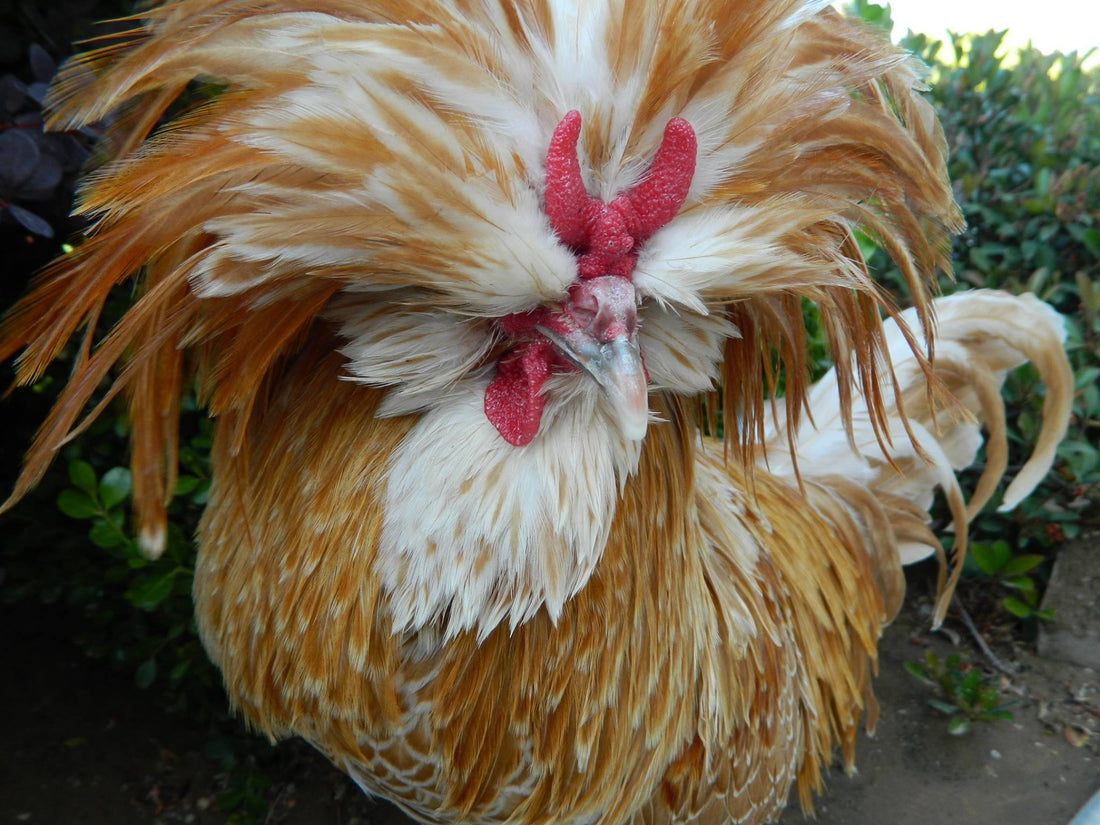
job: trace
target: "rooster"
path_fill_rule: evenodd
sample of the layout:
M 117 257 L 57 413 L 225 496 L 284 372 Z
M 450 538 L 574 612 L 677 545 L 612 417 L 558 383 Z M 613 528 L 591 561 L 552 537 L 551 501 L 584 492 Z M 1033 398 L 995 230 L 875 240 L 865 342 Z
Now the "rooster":
M 212 489 L 199 532 L 193 596 L 203 641 L 239 713 L 268 737 L 303 736 L 365 789 L 426 822 L 766 822 L 795 789 L 806 808 L 836 747 L 850 767 L 860 714 L 873 726 L 875 642 L 903 598 L 902 562 L 942 553 L 926 510 L 942 488 L 955 523 L 955 563 L 936 610 L 941 619 L 965 549 L 967 520 L 992 494 L 1007 462 L 1000 383 L 1006 371 L 1031 359 L 1048 387 L 1037 449 L 1004 495 L 1011 507 L 1046 473 L 1066 423 L 1072 386 L 1059 316 L 1037 299 L 981 290 L 933 300 L 929 285 L 961 223 L 945 173 L 944 138 L 921 88 L 921 66 L 870 30 L 813 0 L 423 0 L 176 0 L 139 15 L 133 32 L 67 64 L 51 93 L 53 128 L 106 120 L 105 162 L 87 178 L 77 209 L 94 220 L 87 240 L 45 272 L 5 322 L 0 356 L 18 356 L 18 381 L 30 385 L 83 328 L 72 377 L 30 449 L 12 501 L 36 483 L 98 389 L 108 387 L 85 421 L 118 396 L 130 406 L 135 520 L 146 553 L 161 551 L 174 481 L 180 392 L 192 384 L 215 421 Z M 903 313 L 866 271 L 857 227 L 892 255 L 915 305 Z M 817 311 L 836 366 L 811 387 L 804 309 Z M 94 333 L 109 292 L 132 280 L 133 305 L 104 337 Z M 978 449 L 985 422 L 988 464 L 968 504 L 954 475 Z M 211 91 L 191 106 L 174 106 L 198 80 Z

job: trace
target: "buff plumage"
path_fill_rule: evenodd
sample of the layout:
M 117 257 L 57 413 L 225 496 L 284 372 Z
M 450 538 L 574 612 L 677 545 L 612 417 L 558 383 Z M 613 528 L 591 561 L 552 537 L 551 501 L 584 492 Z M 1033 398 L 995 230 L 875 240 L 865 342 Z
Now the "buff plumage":
M 303 735 L 362 785 L 428 822 L 765 822 L 795 788 L 806 805 L 835 746 L 851 764 L 859 714 L 875 715 L 870 683 L 878 635 L 901 601 L 901 563 L 938 550 L 925 509 L 936 487 L 946 490 L 963 554 L 968 508 L 952 473 L 972 460 L 986 421 L 990 460 L 973 502 L 986 499 L 1004 467 L 1003 411 L 996 393 L 1005 371 L 1030 358 L 1048 385 L 1044 436 L 1009 493 L 1015 501 L 1045 473 L 1064 427 L 1072 388 L 1058 317 L 1036 300 L 983 292 L 933 302 L 927 285 L 961 222 L 946 180 L 943 139 L 911 58 L 818 1 L 638 2 L 382 2 L 378 0 L 178 0 L 142 15 L 132 35 L 69 64 L 52 92 L 53 126 L 69 127 L 111 116 L 106 163 L 88 178 L 79 208 L 97 219 L 89 239 L 48 271 L 5 323 L 0 356 L 19 355 L 19 380 L 30 384 L 82 327 L 92 330 L 112 287 L 134 278 L 135 303 L 103 341 L 87 340 L 68 386 L 31 448 L 14 499 L 33 486 L 101 383 L 128 401 L 133 419 L 134 515 L 149 553 L 162 547 L 182 385 L 193 380 L 216 423 L 211 498 L 200 529 L 194 598 L 204 641 L 243 717 L 270 736 Z M 596 204 L 643 186 L 670 121 L 691 129 L 691 175 L 623 267 L 638 300 L 635 345 L 645 360 L 650 419 L 643 439 L 617 426 L 617 409 L 586 372 L 549 361 L 534 430 L 509 444 L 484 402 L 520 325 L 500 320 L 569 310 L 584 257 L 547 198 L 548 162 L 567 157 L 551 143 L 572 110 L 583 124 L 575 150 L 581 185 Z M 903 315 L 868 275 L 852 230 L 859 225 L 891 253 L 908 283 L 914 308 Z M 802 301 L 818 306 L 837 366 L 819 385 L 808 386 Z M 162 114 L 196 79 L 218 83 L 218 93 L 159 127 Z M 766 403 L 780 368 L 786 379 L 782 402 Z M 702 436 L 722 412 L 725 442 Z

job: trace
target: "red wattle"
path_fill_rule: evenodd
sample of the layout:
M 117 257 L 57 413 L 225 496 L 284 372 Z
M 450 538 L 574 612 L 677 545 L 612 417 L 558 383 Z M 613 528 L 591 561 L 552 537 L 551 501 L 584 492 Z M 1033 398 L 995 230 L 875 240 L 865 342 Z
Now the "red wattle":
M 497 374 L 485 390 L 484 407 L 488 420 L 506 441 L 514 446 L 523 446 L 529 443 L 538 432 L 545 401 L 540 389 L 551 372 L 552 344 L 544 340 L 521 345 L 513 354 L 502 357 L 497 367 Z

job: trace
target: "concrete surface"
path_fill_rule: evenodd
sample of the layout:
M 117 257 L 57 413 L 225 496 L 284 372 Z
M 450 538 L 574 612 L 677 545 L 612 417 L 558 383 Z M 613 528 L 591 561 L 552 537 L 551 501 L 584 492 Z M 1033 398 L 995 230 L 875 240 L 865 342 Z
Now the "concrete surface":
M 1046 658 L 1066 661 L 1100 670 L 1100 536 L 1093 534 L 1065 545 L 1059 552 L 1041 607 L 1054 610 L 1053 620 L 1041 623 L 1037 650 Z

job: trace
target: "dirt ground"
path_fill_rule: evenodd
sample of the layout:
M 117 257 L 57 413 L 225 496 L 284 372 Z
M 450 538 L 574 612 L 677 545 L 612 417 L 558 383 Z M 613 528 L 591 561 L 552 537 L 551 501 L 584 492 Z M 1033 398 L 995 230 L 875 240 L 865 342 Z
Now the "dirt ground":
M 888 632 L 881 646 L 881 671 L 875 687 L 883 710 L 874 739 L 860 738 L 857 775 L 848 778 L 837 766 L 830 773 L 827 792 L 816 801 L 820 825 L 1012 825 L 1065 825 L 1100 785 L 1100 676 L 1092 670 L 1040 660 L 1023 651 L 1021 674 L 1002 682 L 1001 694 L 1019 699 L 1014 720 L 979 725 L 966 737 L 948 735 L 945 720 L 932 717 L 925 701 L 933 695 L 903 670 L 904 662 L 920 660 L 928 644 L 942 657 L 955 650 L 967 661 L 982 662 L 963 637 L 956 648 L 945 634 L 928 634 L 925 621 L 910 607 Z M 0 707 L 5 708 L 4 747 L 0 749 L 0 823 L 123 825 L 130 823 L 223 823 L 229 821 L 218 805 L 229 778 L 205 752 L 208 734 L 161 710 L 153 698 L 105 663 L 85 660 L 67 639 L 67 624 L 46 607 L 5 608 L 2 614 L 6 676 L 0 683 Z M 302 743 L 284 743 L 264 770 L 273 778 L 270 809 L 257 821 L 293 825 L 399 825 L 407 821 L 391 807 L 364 799 L 350 782 Z M 796 805 L 781 818 L 782 825 L 806 822 Z
M 925 702 L 935 694 L 903 670 L 905 662 L 922 660 L 927 645 L 942 659 L 954 651 L 965 660 L 984 667 L 984 658 L 960 635 L 958 647 L 947 634 L 927 632 L 928 622 L 909 609 L 889 628 L 880 645 L 880 673 L 874 687 L 882 710 L 874 737 L 860 736 L 856 774 L 848 778 L 838 764 L 829 775 L 827 792 L 816 801 L 817 823 L 830 825 L 1065 825 L 1100 786 L 1100 675 L 1090 669 L 1040 659 L 1024 650 L 1016 651 L 1021 668 L 1017 676 L 1001 678 L 999 689 L 1003 697 L 1020 702 L 1010 708 L 1014 720 L 977 724 L 964 737 L 948 734 L 946 718 L 935 718 Z M 795 805 L 782 816 L 781 825 L 797 825 L 806 821 Z

